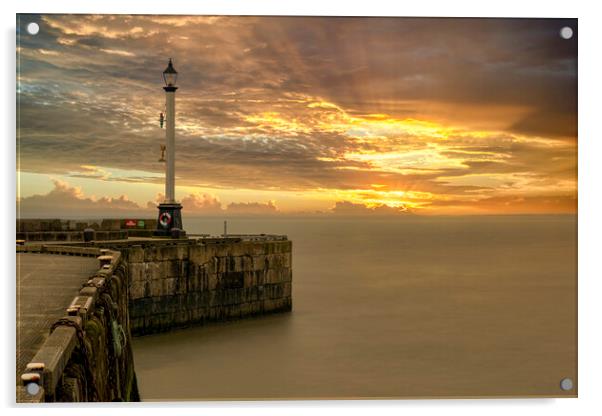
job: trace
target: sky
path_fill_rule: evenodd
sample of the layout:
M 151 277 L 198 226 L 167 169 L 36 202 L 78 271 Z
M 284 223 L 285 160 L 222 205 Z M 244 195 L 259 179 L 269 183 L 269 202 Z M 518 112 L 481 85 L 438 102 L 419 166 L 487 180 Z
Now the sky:
M 153 213 L 164 197 L 164 164 L 158 161 L 165 134 L 158 121 L 165 104 L 162 74 L 170 57 L 179 73 L 176 109 L 176 197 L 188 213 L 204 215 L 245 214 L 345 214 L 352 215 L 577 213 L 577 21 L 573 19 L 489 19 L 187 16 L 121 15 L 21 15 L 17 22 L 17 128 L 18 207 L 21 216 L 58 216 L 84 212 L 96 215 Z M 41 28 L 36 36 L 27 34 L 24 27 L 34 20 Z M 558 32 L 569 25 L 576 35 L 564 40 Z

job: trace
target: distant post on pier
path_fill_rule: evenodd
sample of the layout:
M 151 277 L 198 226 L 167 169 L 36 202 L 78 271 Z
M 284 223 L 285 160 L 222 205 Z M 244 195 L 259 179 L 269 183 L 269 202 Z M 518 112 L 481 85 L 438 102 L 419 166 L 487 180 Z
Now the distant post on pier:
M 157 227 L 154 235 L 179 238 L 186 236 L 183 227 L 181 213 L 182 206 L 175 199 L 175 94 L 177 89 L 176 82 L 178 74 L 173 65 L 171 57 L 167 67 L 163 73 L 163 77 L 165 84 L 163 88 L 166 94 L 165 117 L 166 136 L 165 152 L 167 157 L 165 163 L 165 201 L 158 206 L 159 212 Z
M 224 229 L 223 236 L 226 237 L 227 237 L 227 220 L 224 220 Z

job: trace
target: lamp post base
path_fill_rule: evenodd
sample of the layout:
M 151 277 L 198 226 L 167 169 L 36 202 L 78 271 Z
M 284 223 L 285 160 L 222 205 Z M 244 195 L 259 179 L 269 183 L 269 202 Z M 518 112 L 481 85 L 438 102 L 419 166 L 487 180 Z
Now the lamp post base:
M 154 233 L 154 236 L 180 238 L 185 238 L 186 234 L 183 228 L 181 213 L 182 206 L 178 203 L 162 203 L 158 205 L 159 212 L 158 217 L 157 228 Z

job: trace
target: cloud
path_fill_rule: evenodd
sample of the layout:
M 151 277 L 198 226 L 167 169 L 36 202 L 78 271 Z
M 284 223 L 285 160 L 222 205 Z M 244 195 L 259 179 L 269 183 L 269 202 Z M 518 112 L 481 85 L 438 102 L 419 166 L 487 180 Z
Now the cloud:
M 99 167 L 88 165 L 81 165 L 79 170 L 76 172 L 70 172 L 69 175 L 71 177 L 91 179 L 95 179 L 110 180 L 110 173 Z
M 331 210 L 334 214 L 341 215 L 347 215 L 351 216 L 358 215 L 391 215 L 408 214 L 409 212 L 406 207 L 393 207 L 382 204 L 370 207 L 360 203 L 355 203 L 348 201 L 337 201 Z
M 96 198 L 86 197 L 80 188 L 71 186 L 65 182 L 57 180 L 53 180 L 54 188 L 46 194 L 42 195 L 34 195 L 17 200 L 17 211 L 21 217 L 45 217 L 49 216 L 65 218 L 68 217 L 90 217 L 102 215 L 111 214 L 118 216 L 127 213 L 141 212 L 143 209 L 136 203 L 128 199 L 127 195 L 122 195 L 116 198 L 110 198 L 106 197 Z
M 216 196 L 204 193 L 202 194 L 190 194 L 182 199 L 181 203 L 183 207 L 186 211 L 195 212 L 205 212 L 214 213 L 222 211 L 222 204 Z
M 217 196 L 206 193 L 192 193 L 185 197 L 180 201 L 185 211 L 192 214 L 273 214 L 280 212 L 279 211 L 274 201 L 262 202 L 232 202 L 224 206 Z M 157 204 L 163 202 L 164 198 L 164 194 L 158 193 L 155 202 L 148 202 L 146 207 L 155 208 Z
M 216 214 L 274 214 L 279 212 L 274 201 L 262 202 L 233 202 L 224 206 L 218 197 L 214 195 L 206 193 L 191 193 L 180 200 L 185 212 L 192 214 L 205 214 L 209 215 Z M 146 206 L 150 209 L 155 209 L 158 204 L 164 201 L 164 194 L 158 193 L 154 202 L 148 202 Z
M 273 214 L 278 212 L 278 208 L 276 206 L 274 201 L 269 201 L 265 203 L 257 202 L 248 202 L 232 203 L 228 204 L 227 209 L 227 213 L 238 214 Z
M 17 211 L 20 217 L 59 217 L 63 218 L 74 217 L 120 217 L 132 215 L 153 216 L 157 213 L 157 205 L 165 200 L 163 193 L 158 193 L 154 201 L 148 201 L 145 206 L 141 206 L 124 195 L 115 198 L 105 197 L 96 198 L 86 196 L 81 188 L 73 186 L 63 181 L 52 179 L 54 188 L 46 194 L 39 194 L 26 197 L 17 200 Z M 274 201 L 262 202 L 233 202 L 224 207 L 217 196 L 206 193 L 191 193 L 180 201 L 185 212 L 190 215 L 201 214 L 209 215 L 216 214 L 274 214 L 280 213 Z
M 191 213 L 202 213 L 207 214 L 223 212 L 222 204 L 217 196 L 206 193 L 191 193 L 184 197 L 180 202 L 184 210 Z M 147 202 L 146 207 L 149 209 L 156 209 L 157 205 L 165 201 L 165 195 L 159 192 L 156 196 L 154 201 Z
M 136 55 L 134 53 L 122 50 L 108 49 L 100 49 L 101 51 L 106 53 L 115 55 L 131 57 Z

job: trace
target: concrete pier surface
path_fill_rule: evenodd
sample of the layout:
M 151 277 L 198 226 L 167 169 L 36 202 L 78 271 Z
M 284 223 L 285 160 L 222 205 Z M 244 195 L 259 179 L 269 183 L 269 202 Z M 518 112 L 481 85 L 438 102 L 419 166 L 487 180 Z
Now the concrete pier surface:
M 93 257 L 82 257 L 32 253 L 16 253 L 17 275 L 17 295 L 16 376 L 18 385 L 20 375 L 47 338 L 54 322 L 65 315 L 65 309 L 78 293 L 82 286 L 99 267 L 99 261 Z

